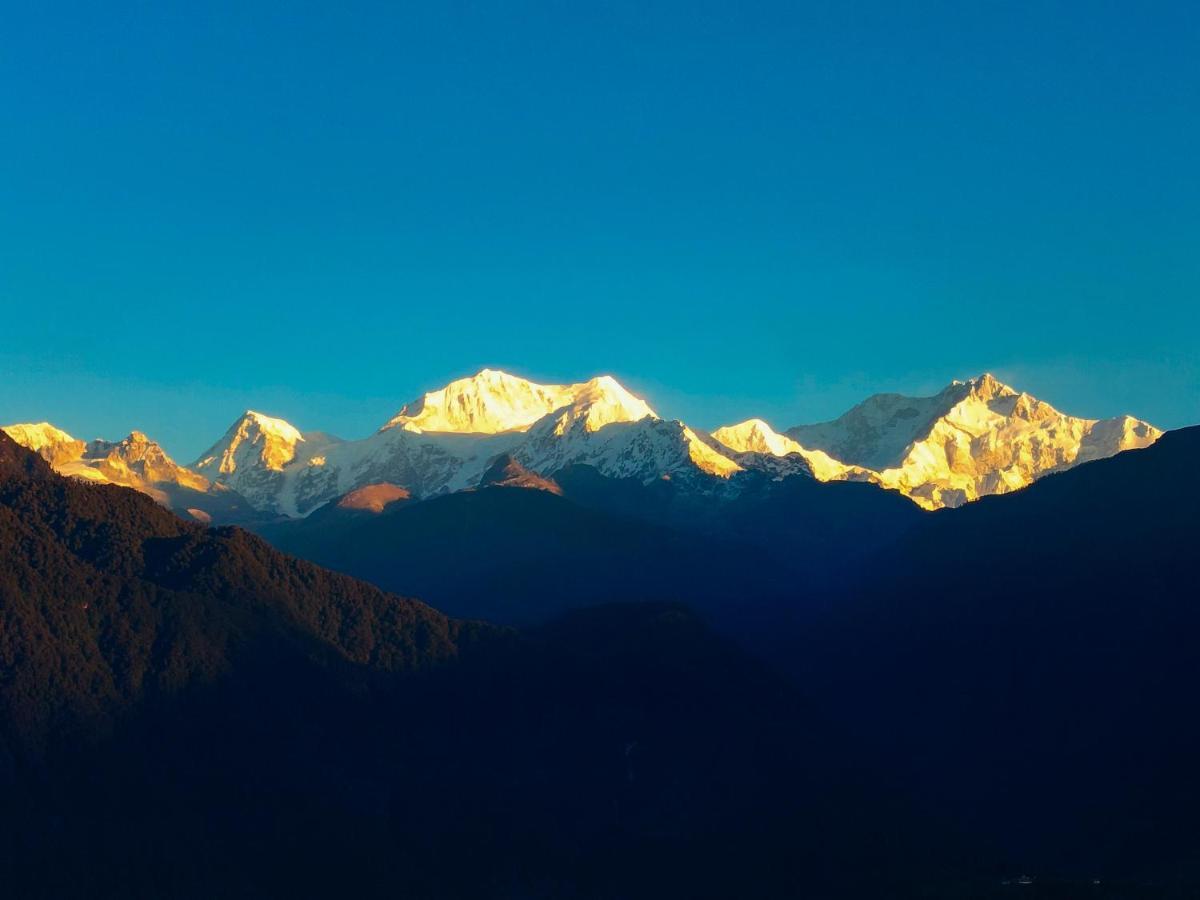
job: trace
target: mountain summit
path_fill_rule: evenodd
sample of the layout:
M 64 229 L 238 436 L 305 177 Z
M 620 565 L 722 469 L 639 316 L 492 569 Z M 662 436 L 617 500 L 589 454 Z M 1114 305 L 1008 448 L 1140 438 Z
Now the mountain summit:
M 571 408 L 574 418 L 582 418 L 589 422 L 589 431 L 615 421 L 634 421 L 657 416 L 645 402 L 634 396 L 610 376 L 601 376 L 583 383 L 567 385 L 541 385 L 498 370 L 484 369 L 473 376 L 457 380 L 406 405 L 381 430 L 400 428 L 414 432 L 493 434 L 526 430 L 543 417 L 557 410 Z
M 227 431 L 225 435 L 196 461 L 192 467 L 199 471 L 227 475 L 236 472 L 240 466 L 258 466 L 278 472 L 295 457 L 297 445 L 305 440 L 299 430 L 285 420 L 271 417 L 248 409 Z

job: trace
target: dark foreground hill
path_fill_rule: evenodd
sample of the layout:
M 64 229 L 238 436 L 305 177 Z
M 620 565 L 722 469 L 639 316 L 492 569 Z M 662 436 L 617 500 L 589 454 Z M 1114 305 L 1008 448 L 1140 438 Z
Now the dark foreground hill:
M 1124 877 L 1166 885 L 1200 885 L 1200 778 L 1195 777 L 1200 751 L 1200 656 L 1195 645 L 1200 631 L 1200 486 L 1193 474 L 1200 456 L 1200 427 L 1168 433 L 1154 445 L 1043 479 L 1023 491 L 936 513 L 872 560 L 854 580 L 795 617 L 776 655 L 802 680 L 822 678 L 827 688 L 817 696 L 824 709 L 865 746 L 893 760 L 895 778 L 954 821 L 958 830 L 989 840 L 1012 868 L 1101 878 Z
M 837 575 L 797 584 L 757 610 L 759 650 L 787 669 L 790 681 L 715 636 L 686 610 L 657 602 L 591 608 L 528 632 L 458 622 L 418 603 L 280 554 L 236 529 L 208 530 L 182 522 L 134 492 L 57 478 L 35 457 L 0 439 L 0 882 L 14 896 L 261 896 L 287 894 L 452 897 L 1195 897 L 1199 669 L 1195 566 L 1199 429 L 1167 434 L 1156 446 L 1045 479 L 1025 491 L 922 518 L 850 576 L 836 560 Z M 653 558 L 622 556 L 628 549 L 669 547 L 661 522 L 587 508 L 576 533 L 563 531 L 567 498 L 507 486 L 463 494 L 477 504 L 531 503 L 507 540 L 520 549 L 544 514 L 563 533 L 602 541 L 593 561 L 619 569 L 628 582 Z M 452 535 L 471 511 L 449 509 L 428 550 Z M 747 509 L 739 529 L 775 531 L 760 509 Z M 776 502 L 781 517 L 804 493 Z
M 246 532 L 188 525 L 131 490 L 73 482 L 53 475 L 41 461 L 0 437 L 0 884 L 15 897 L 114 896 L 696 897 L 828 895 L 877 896 L 881 886 L 952 881 L 958 849 L 900 807 L 791 686 L 716 637 L 680 608 L 651 604 L 597 608 L 526 634 L 452 620 L 425 606 L 282 555 Z

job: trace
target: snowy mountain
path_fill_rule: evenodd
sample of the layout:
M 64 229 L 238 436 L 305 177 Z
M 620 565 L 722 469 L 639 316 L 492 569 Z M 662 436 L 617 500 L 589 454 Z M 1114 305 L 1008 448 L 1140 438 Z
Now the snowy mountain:
M 292 479 L 290 467 L 300 459 L 305 461 L 320 460 L 319 452 L 325 447 L 338 442 L 322 434 L 305 436 L 288 422 L 248 409 L 226 432 L 220 440 L 206 451 L 191 467 L 214 482 L 231 488 L 246 498 L 258 510 L 270 513 L 282 512 L 277 501 Z
M 419 499 L 475 486 L 496 458 L 505 453 L 537 475 L 546 476 L 569 464 L 586 463 L 609 475 L 652 480 L 662 477 L 682 477 L 700 482 L 733 475 L 742 467 L 681 423 L 661 419 L 649 406 L 608 375 L 569 385 L 543 385 L 487 368 L 472 377 L 459 379 L 406 405 L 376 433 L 359 441 L 342 441 L 302 432 L 283 421 L 248 412 L 193 467 L 199 472 L 238 491 L 261 511 L 294 517 L 305 515 L 327 502 L 366 485 L 386 483 L 403 487 Z
M 158 444 L 139 431 L 135 431 L 121 441 L 114 442 L 103 440 L 84 442 L 47 423 L 6 425 L 3 430 L 19 444 L 39 454 L 60 473 L 92 481 L 112 483 L 133 487 L 151 495 L 162 495 L 155 485 L 173 484 L 199 491 L 209 490 L 209 483 L 206 479 L 176 464 Z
M 214 513 L 224 516 L 252 513 L 227 487 L 215 484 L 202 475 L 176 463 L 159 444 L 140 431 L 135 431 L 120 441 L 95 440 L 88 442 L 77 439 L 48 423 L 7 425 L 2 429 L 19 444 L 38 453 L 61 474 L 101 483 L 110 483 L 133 488 L 152 497 L 161 504 L 203 521 L 209 521 Z
M 414 432 L 493 434 L 526 430 L 549 413 L 568 408 L 587 417 L 590 431 L 611 422 L 632 421 L 657 416 L 645 402 L 635 397 L 609 376 L 602 376 L 580 384 L 564 385 L 541 385 L 497 370 L 485 369 L 471 377 L 460 379 L 407 405 L 380 430 L 399 428 Z
M 903 493 L 927 509 L 956 506 L 986 495 L 1022 489 L 1040 476 L 1152 443 L 1163 433 L 1147 423 L 1127 416 L 1102 421 L 1069 416 L 1025 393 L 1020 393 L 987 374 L 967 381 L 955 381 L 933 397 L 916 398 L 884 393 L 868 398 L 832 422 L 795 427 L 780 436 L 756 420 L 716 431 L 713 436 L 732 449 L 782 456 L 823 452 L 834 465 L 811 468 L 820 481 L 862 477 Z
M 46 422 L 16 424 L 5 426 L 1 429 L 20 445 L 39 454 L 56 469 L 73 464 L 81 459 L 86 448 L 86 442 L 74 438 L 67 433 Z

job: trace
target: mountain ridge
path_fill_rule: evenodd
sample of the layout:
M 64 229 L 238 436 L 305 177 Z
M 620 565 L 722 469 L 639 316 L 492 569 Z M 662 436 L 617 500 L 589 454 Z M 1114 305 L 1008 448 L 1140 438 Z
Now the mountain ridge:
M 1044 475 L 1080 463 L 1151 445 L 1163 432 L 1129 415 L 1097 420 L 1069 416 L 1027 393 L 1019 392 L 987 373 L 973 379 L 954 381 L 937 394 L 923 398 L 891 393 L 873 395 L 833 421 L 792 427 L 781 434 L 758 435 L 756 447 L 776 457 L 822 452 L 835 464 L 812 471 L 819 480 L 866 480 L 902 493 L 926 509 L 959 506 L 983 496 L 1021 489 Z M 735 450 L 754 442 L 754 420 L 714 431 Z
M 176 463 L 157 442 L 138 429 L 119 441 L 96 439 L 86 443 L 47 423 L 7 425 L 0 430 L 19 445 L 32 451 L 45 460 L 60 474 L 90 482 L 112 484 L 133 489 L 149 496 L 160 504 L 198 521 L 207 522 L 213 519 L 251 521 L 256 518 L 256 512 L 244 499 L 224 485 L 216 483 L 194 470 Z
M 820 481 L 864 481 L 899 492 L 926 509 L 957 506 L 986 495 L 1020 489 L 1048 472 L 1152 443 L 1162 432 L 1130 415 L 1095 421 L 1071 416 L 986 374 L 950 384 L 933 397 L 875 394 L 833 421 L 776 431 L 759 418 L 705 432 L 665 418 L 607 374 L 574 384 L 543 385 L 494 369 L 484 369 L 406 404 L 373 435 L 346 441 L 321 432 L 301 430 L 285 420 L 248 410 L 190 467 L 177 466 L 157 445 L 135 452 L 133 435 L 123 449 L 109 442 L 84 443 L 46 423 L 8 426 L 8 432 L 68 474 L 129 485 L 175 507 L 220 516 L 230 504 L 259 516 L 301 517 L 359 487 L 390 483 L 421 499 L 474 487 L 494 458 L 506 454 L 539 477 L 550 478 L 567 465 L 591 465 L 607 476 L 642 480 L 673 479 L 716 501 L 737 495 L 750 471 L 778 479 L 802 474 Z M 183 491 L 200 492 L 180 505 L 169 495 Z M 126 469 L 153 468 L 152 478 Z

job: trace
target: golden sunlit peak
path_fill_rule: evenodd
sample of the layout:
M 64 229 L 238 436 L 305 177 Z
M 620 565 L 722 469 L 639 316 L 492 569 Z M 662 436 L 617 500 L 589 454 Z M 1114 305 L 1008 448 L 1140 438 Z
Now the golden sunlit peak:
M 525 430 L 550 413 L 563 410 L 570 424 L 582 418 L 590 431 L 612 422 L 635 421 L 655 414 L 645 403 L 631 394 L 611 376 L 603 375 L 582 383 L 566 385 L 543 385 L 497 370 L 485 368 L 475 375 L 457 380 L 406 405 L 380 431 L 397 428 L 412 432 L 493 434 Z
M 76 441 L 71 435 L 47 422 L 38 423 L 22 423 L 4 426 L 2 430 L 18 443 L 27 448 L 36 452 L 45 447 Z
M 194 464 L 194 468 L 210 477 L 231 474 L 249 463 L 258 464 L 269 470 L 280 471 L 295 457 L 297 444 L 304 443 L 304 438 L 298 430 L 287 421 L 248 409 L 217 444 L 212 447 Z
M 992 399 L 997 397 L 1014 396 L 1019 392 L 1002 382 L 989 372 L 985 372 L 981 375 L 964 382 L 971 392 L 985 399 Z
M 295 427 L 285 420 L 267 415 L 248 409 L 244 414 L 239 425 L 251 424 L 266 434 L 294 443 L 304 440 L 303 436 Z
M 776 432 L 763 419 L 753 418 L 740 423 L 720 428 L 714 431 L 711 436 L 723 445 L 737 452 L 747 452 L 766 453 L 776 456 L 783 456 L 793 452 L 798 452 L 803 449 L 796 441 Z

